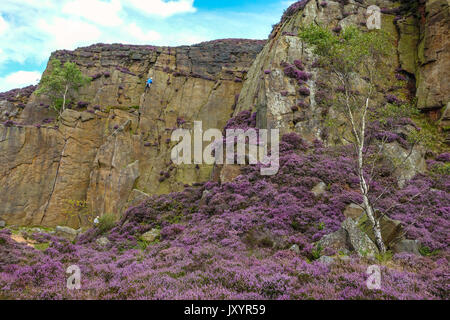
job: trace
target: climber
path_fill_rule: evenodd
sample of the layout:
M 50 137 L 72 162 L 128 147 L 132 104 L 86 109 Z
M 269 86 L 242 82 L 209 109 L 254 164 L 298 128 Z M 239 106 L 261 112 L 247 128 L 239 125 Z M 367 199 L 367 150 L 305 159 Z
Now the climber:
M 145 89 L 146 93 L 149 88 L 150 90 L 151 85 L 153 82 L 153 80 L 151 76 L 147 81 L 146 84 L 146 91 Z

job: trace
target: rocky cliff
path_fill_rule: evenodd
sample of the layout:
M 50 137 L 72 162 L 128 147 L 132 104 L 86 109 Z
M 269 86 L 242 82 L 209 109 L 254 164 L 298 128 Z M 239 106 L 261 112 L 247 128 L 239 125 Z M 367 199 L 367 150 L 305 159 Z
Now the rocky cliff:
M 173 166 L 170 161 L 170 135 L 179 125 L 190 129 L 194 120 L 203 120 L 203 128 L 223 128 L 230 116 L 249 109 L 256 111 L 258 128 L 280 128 L 283 133 L 295 131 L 310 141 L 318 139 L 330 144 L 339 143 L 340 132 L 330 132 L 325 124 L 328 119 L 339 119 L 330 101 L 337 87 L 297 35 L 301 26 L 315 22 L 324 24 L 337 31 L 350 24 L 366 28 L 368 6 L 375 4 L 382 8 L 382 28 L 395 38 L 395 50 L 377 94 L 376 103 L 384 104 L 387 96 L 412 103 L 417 99 L 417 108 L 441 125 L 441 130 L 449 130 L 449 35 L 449 4 L 447 0 L 423 1 L 330 1 L 302 0 L 292 5 L 274 28 L 268 41 L 220 40 L 189 47 L 159 48 L 149 46 L 97 45 L 72 51 L 56 51 L 51 58 L 76 62 L 82 71 L 93 78 L 91 85 L 83 89 L 74 105 L 64 113 L 58 123 L 54 122 L 55 116 L 48 107 L 48 101 L 30 95 L 34 88 L 0 95 L 0 116 L 5 125 L 0 128 L 0 181 L 2 185 L 0 217 L 8 223 L 52 226 L 63 224 L 78 227 L 89 217 L 108 213 L 121 214 L 128 205 L 139 201 L 151 194 L 162 194 L 183 189 L 185 185 L 210 180 L 212 171 L 210 166 Z M 308 74 L 301 87 L 285 71 L 299 65 Z M 416 153 L 412 171 L 405 174 L 409 177 L 425 169 L 423 152 Z M 240 172 L 229 166 L 218 175 L 229 181 Z M 148 94 L 144 93 L 145 79 L 153 76 L 154 84 Z
M 94 215 L 109 213 L 119 214 L 127 207 L 127 203 L 150 194 L 166 193 L 182 189 L 185 184 L 209 180 L 212 167 L 171 167 L 169 139 L 173 130 L 181 126 L 189 129 L 195 120 L 203 120 L 204 129 L 224 127 L 232 112 L 248 70 L 266 41 L 257 41 L 233 39 L 209 42 L 189 47 L 161 48 L 146 46 L 105 45 L 100 44 L 71 51 L 56 51 L 50 59 L 76 62 L 83 73 L 93 78 L 90 85 L 81 91 L 77 102 L 63 113 L 59 122 L 45 99 L 31 95 L 33 88 L 5 93 L 0 98 L 1 117 L 5 124 L 0 127 L 0 161 L 2 165 L 0 179 L 2 187 L 0 217 L 10 224 L 21 224 L 54 226 L 60 224 L 78 226 Z M 154 80 L 152 88 L 145 94 L 145 80 L 152 75 Z
M 379 85 L 377 102 L 382 103 L 386 94 L 394 95 L 404 101 L 411 101 L 416 98 L 418 108 L 435 120 L 442 119 L 447 120 L 449 114 L 442 116 L 450 99 L 449 76 L 450 69 L 449 4 L 448 0 L 424 1 L 331 1 L 303 0 L 296 3 L 287 10 L 279 23 L 274 28 L 267 43 L 250 70 L 238 103 L 237 112 L 247 109 L 251 106 L 258 112 L 259 125 L 265 127 L 278 127 L 286 132 L 296 131 L 311 140 L 318 139 L 330 140 L 323 124 L 327 116 L 335 117 L 333 108 L 327 101 L 339 85 L 330 82 L 329 77 L 316 63 L 309 49 L 297 35 L 301 27 L 313 23 L 325 25 L 337 32 L 347 25 L 357 25 L 366 30 L 367 8 L 371 5 L 376 5 L 381 8 L 382 28 L 394 38 L 396 54 L 391 57 L 389 69 L 384 70 L 385 78 Z M 311 78 L 305 79 L 306 94 L 299 94 L 298 82 L 286 75 L 286 68 L 294 65 L 296 60 L 302 62 L 302 69 L 311 74 Z

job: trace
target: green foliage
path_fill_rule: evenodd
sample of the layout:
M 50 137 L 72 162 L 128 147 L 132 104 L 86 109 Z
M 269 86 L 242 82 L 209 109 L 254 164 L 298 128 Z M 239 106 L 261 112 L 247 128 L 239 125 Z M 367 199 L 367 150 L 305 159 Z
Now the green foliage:
M 443 163 L 445 164 L 433 166 L 432 169 L 431 169 L 433 173 L 440 175 L 450 175 L 450 163 Z
M 317 260 L 321 257 L 323 249 L 324 248 L 320 245 L 317 245 L 312 251 L 311 253 L 312 257 L 313 260 Z
M 101 217 L 100 216 L 98 227 L 97 227 L 99 230 L 101 234 L 105 233 L 112 229 L 115 225 L 116 221 L 116 217 L 112 214 L 106 214 Z
M 413 118 L 414 122 L 422 129 L 414 133 L 408 138 L 409 142 L 414 142 L 418 143 L 422 145 L 428 149 L 434 152 L 439 153 L 446 151 L 445 137 L 439 129 L 437 123 L 425 118 L 417 116 Z
M 49 247 L 50 243 L 46 242 L 48 243 L 42 243 L 36 244 L 35 243 L 34 248 L 40 251 L 44 251 Z
M 387 251 L 387 252 L 383 254 L 383 253 L 376 254 L 375 257 L 379 263 L 385 263 L 392 260 L 393 256 L 393 252 L 391 251 Z
M 87 201 L 79 200 L 66 200 L 65 202 L 67 205 L 63 213 L 69 219 L 77 218 L 81 226 L 91 226 L 93 222 L 94 218 L 93 213 L 89 210 L 88 206 Z
M 50 60 L 51 69 L 42 77 L 39 88 L 35 93 L 39 96 L 44 94 L 49 97 L 52 103 L 52 107 L 57 111 L 60 112 L 64 111 L 65 107 L 72 98 L 74 93 L 78 92 L 80 88 L 91 82 L 91 78 L 84 76 L 75 63 L 67 62 L 62 66 L 61 61 L 57 59 Z
M 321 231 L 325 229 L 325 225 L 326 226 L 324 222 L 320 222 L 318 226 L 318 230 L 322 230 Z
M 430 247 L 425 246 L 421 246 L 419 249 L 420 254 L 427 257 L 437 255 L 439 252 L 439 250 L 434 250 L 434 251 L 429 248 Z
M 420 113 L 416 107 L 412 104 L 406 104 L 399 105 L 391 104 L 387 104 L 382 108 L 378 110 L 375 116 L 376 117 L 370 120 L 379 120 L 382 124 L 386 124 L 386 119 L 393 118 L 410 118 L 415 117 L 420 115 Z
M 330 67 L 335 71 L 345 74 L 349 74 L 353 72 L 361 73 L 365 66 L 370 62 L 379 62 L 382 57 L 391 53 L 393 48 L 390 38 L 387 34 L 380 30 L 375 30 L 368 32 L 364 32 L 360 30 L 355 26 L 349 26 L 343 29 L 340 34 L 336 34 L 324 27 L 313 24 L 304 28 L 300 32 L 300 38 L 307 43 L 313 46 L 313 52 L 320 57 L 321 65 Z

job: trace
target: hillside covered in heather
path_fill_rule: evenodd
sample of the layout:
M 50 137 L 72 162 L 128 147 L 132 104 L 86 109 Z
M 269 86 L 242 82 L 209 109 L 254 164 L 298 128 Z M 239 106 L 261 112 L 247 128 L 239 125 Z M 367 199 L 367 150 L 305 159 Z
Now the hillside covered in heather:
M 289 7 L 266 41 L 227 39 L 174 48 L 164 47 L 97 44 L 72 51 L 56 51 L 50 59 L 73 62 L 92 80 L 60 116 L 51 109 L 48 98 L 35 94 L 39 87 L 29 87 L 0 94 L 0 201 L 0 299 L 416 299 L 449 300 L 450 163 L 449 46 L 449 10 L 447 1 L 331 1 L 301 0 Z M 381 222 L 381 232 L 388 253 L 380 253 L 364 209 L 353 146 L 345 141 L 350 131 L 335 106 L 336 97 L 344 91 L 298 33 L 313 22 L 319 23 L 338 35 L 349 25 L 366 31 L 366 10 L 372 3 L 382 8 L 382 30 L 392 37 L 392 56 L 386 63 L 373 95 L 374 115 L 368 123 L 365 151 L 369 157 L 378 157 L 380 140 L 388 146 L 375 165 L 362 174 L 378 178 L 370 180 L 371 198 Z M 171 133 L 178 128 L 193 129 L 193 122 L 202 120 L 204 129 L 280 129 L 280 170 L 273 176 L 260 175 L 261 165 L 174 165 L 171 161 Z M 81 290 L 68 290 L 66 268 L 75 265 L 81 269 Z M 367 287 L 368 267 L 375 265 L 381 269 L 381 288 L 373 290 Z M 397 169 L 398 155 L 406 155 L 408 162 Z M 151 76 L 155 83 L 145 92 L 145 80 Z M 367 80 L 356 73 L 354 81 L 363 85 Z M 96 216 L 100 216 L 99 224 L 92 224 Z

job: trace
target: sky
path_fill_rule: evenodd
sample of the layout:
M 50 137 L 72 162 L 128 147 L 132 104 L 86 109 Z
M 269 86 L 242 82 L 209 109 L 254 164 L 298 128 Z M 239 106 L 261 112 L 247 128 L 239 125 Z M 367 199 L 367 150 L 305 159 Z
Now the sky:
M 279 21 L 284 10 L 295 1 L 279 0 L 3 0 L 0 9 L 0 92 L 32 84 L 37 84 L 52 51 L 64 49 L 72 50 L 78 47 L 99 43 L 144 44 L 162 46 L 188 45 L 221 38 L 235 38 L 266 39 L 273 25 Z

